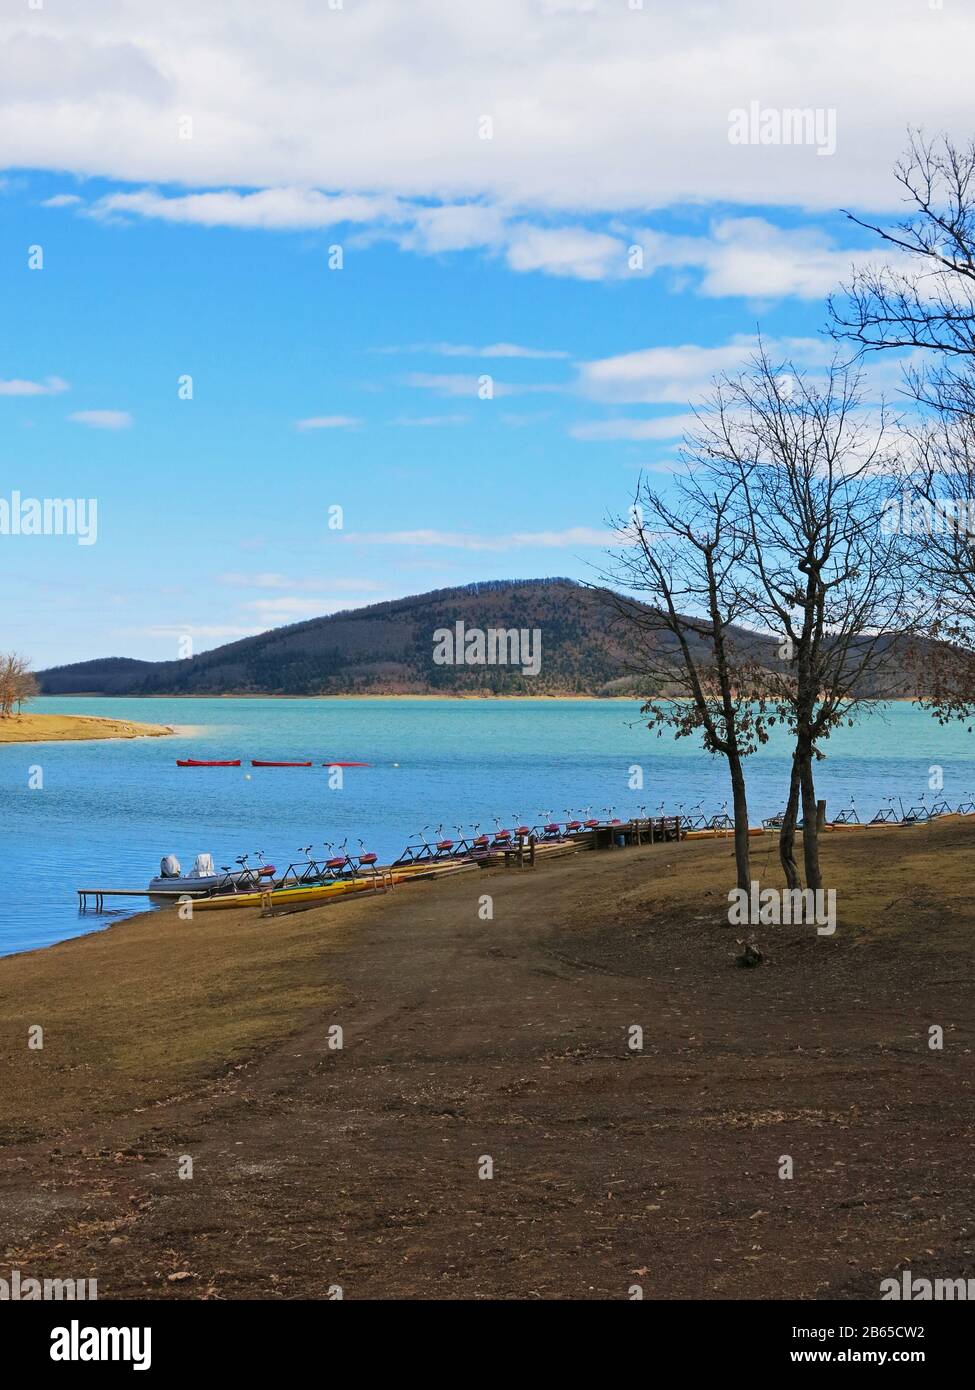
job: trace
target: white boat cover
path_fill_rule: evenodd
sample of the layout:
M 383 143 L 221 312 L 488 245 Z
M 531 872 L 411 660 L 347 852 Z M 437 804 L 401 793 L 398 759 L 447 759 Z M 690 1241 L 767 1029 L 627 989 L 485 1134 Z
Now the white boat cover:
M 181 869 L 180 860 L 174 855 L 166 855 L 161 859 L 160 866 L 160 878 L 166 878 L 180 877 Z
M 192 869 L 188 877 L 193 878 L 211 877 L 215 874 L 215 870 L 212 855 L 208 853 L 202 853 L 197 855 Z

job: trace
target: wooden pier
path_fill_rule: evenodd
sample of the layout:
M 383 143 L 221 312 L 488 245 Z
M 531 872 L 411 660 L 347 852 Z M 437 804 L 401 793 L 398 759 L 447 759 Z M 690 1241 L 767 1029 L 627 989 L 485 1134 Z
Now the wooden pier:
M 534 867 L 539 858 L 575 852 L 581 849 L 598 850 L 678 841 L 684 838 L 686 831 L 679 816 L 665 816 L 654 818 L 636 818 L 614 824 L 603 824 L 574 831 L 560 838 L 531 835 L 510 846 L 493 846 L 478 860 L 485 868 L 503 862 L 505 867 Z
M 128 890 L 80 889 L 77 891 L 79 899 L 79 910 L 84 911 L 88 910 L 90 899 L 94 902 L 94 912 L 100 912 L 104 910 L 104 898 L 109 897 L 142 897 L 179 898 L 193 896 L 181 891 L 166 891 L 150 893 L 146 890 Z

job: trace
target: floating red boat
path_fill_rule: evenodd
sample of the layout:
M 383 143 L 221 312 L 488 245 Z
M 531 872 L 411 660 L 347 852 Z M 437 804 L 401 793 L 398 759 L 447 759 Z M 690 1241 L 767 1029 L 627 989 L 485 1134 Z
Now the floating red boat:
M 368 767 L 372 765 L 365 762 L 343 761 L 329 761 L 322 764 L 325 767 Z
M 238 767 L 242 764 L 239 759 L 235 760 L 213 760 L 177 759 L 176 762 L 178 767 Z
M 256 767 L 312 767 L 312 761 L 273 761 L 251 760 L 251 766 Z

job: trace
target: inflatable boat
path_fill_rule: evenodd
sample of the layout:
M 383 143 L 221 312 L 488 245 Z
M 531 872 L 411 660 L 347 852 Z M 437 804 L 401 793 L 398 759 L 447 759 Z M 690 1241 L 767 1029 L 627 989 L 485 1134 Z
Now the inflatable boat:
M 167 895 L 182 893 L 190 895 L 203 895 L 219 888 L 230 888 L 235 885 L 243 885 L 249 888 L 257 888 L 261 880 L 272 877 L 276 868 L 272 865 L 262 865 L 256 868 L 216 872 L 211 854 L 198 854 L 192 869 L 184 875 L 179 860 L 173 855 L 164 856 L 160 864 L 160 873 L 150 881 L 147 892 Z

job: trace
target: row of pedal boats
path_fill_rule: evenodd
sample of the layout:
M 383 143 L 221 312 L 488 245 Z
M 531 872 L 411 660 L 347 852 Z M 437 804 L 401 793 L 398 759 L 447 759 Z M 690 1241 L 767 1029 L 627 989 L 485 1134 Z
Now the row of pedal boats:
M 374 855 L 363 855 L 354 860 L 344 860 L 329 870 L 313 861 L 293 867 L 277 880 L 273 864 L 214 874 L 211 855 L 197 855 L 193 870 L 183 875 L 174 856 L 166 856 L 161 863 L 161 873 L 150 882 L 148 896 L 168 899 L 193 899 L 193 911 L 309 903 L 385 888 L 415 879 L 434 878 L 478 867 L 477 860 L 421 861 L 408 864 L 379 866 Z
M 512 829 L 499 827 L 493 834 L 412 842 L 392 864 L 380 865 L 376 853 L 331 854 L 320 860 L 311 856 L 311 846 L 301 847 L 306 858 L 291 864 L 280 876 L 274 864 L 249 864 L 247 855 L 237 858 L 237 870 L 224 865 L 218 871 L 210 854 L 198 854 L 191 869 L 184 873 L 177 857 L 169 854 L 161 860 L 159 873 L 148 883 L 148 896 L 170 899 L 188 897 L 194 899 L 194 909 L 258 905 L 271 900 L 272 904 L 343 895 L 418 878 L 433 878 L 478 867 L 505 852 L 531 843 L 548 848 L 572 842 L 597 828 L 623 828 L 623 821 L 592 819 L 519 826 Z M 663 838 L 676 821 L 671 817 L 657 821 L 657 833 Z
M 543 850 L 586 840 L 595 829 L 617 832 L 620 843 L 626 843 L 635 828 L 654 839 L 696 839 L 727 838 L 733 831 L 733 821 L 723 813 L 702 827 L 678 815 L 628 820 L 588 818 L 517 827 L 460 839 L 420 840 L 410 844 L 393 863 L 381 866 L 375 853 L 329 855 L 320 861 L 310 855 L 311 845 L 301 848 L 306 858 L 290 864 L 281 876 L 272 864 L 249 865 L 247 856 L 239 857 L 236 871 L 224 865 L 218 872 L 210 854 L 198 854 L 191 870 L 184 874 L 176 856 L 165 855 L 147 891 L 150 897 L 194 899 L 194 911 L 307 902 L 347 896 L 416 879 L 433 879 L 499 861 L 501 854 L 532 843 Z M 896 818 L 892 812 L 882 813 L 864 825 L 849 808 L 824 827 L 828 831 L 854 831 L 886 824 L 906 826 L 975 815 L 975 798 L 952 808 L 943 802 L 927 808 L 922 804 Z M 770 817 L 760 826 L 749 827 L 749 836 L 760 836 L 778 828 L 780 817 Z

